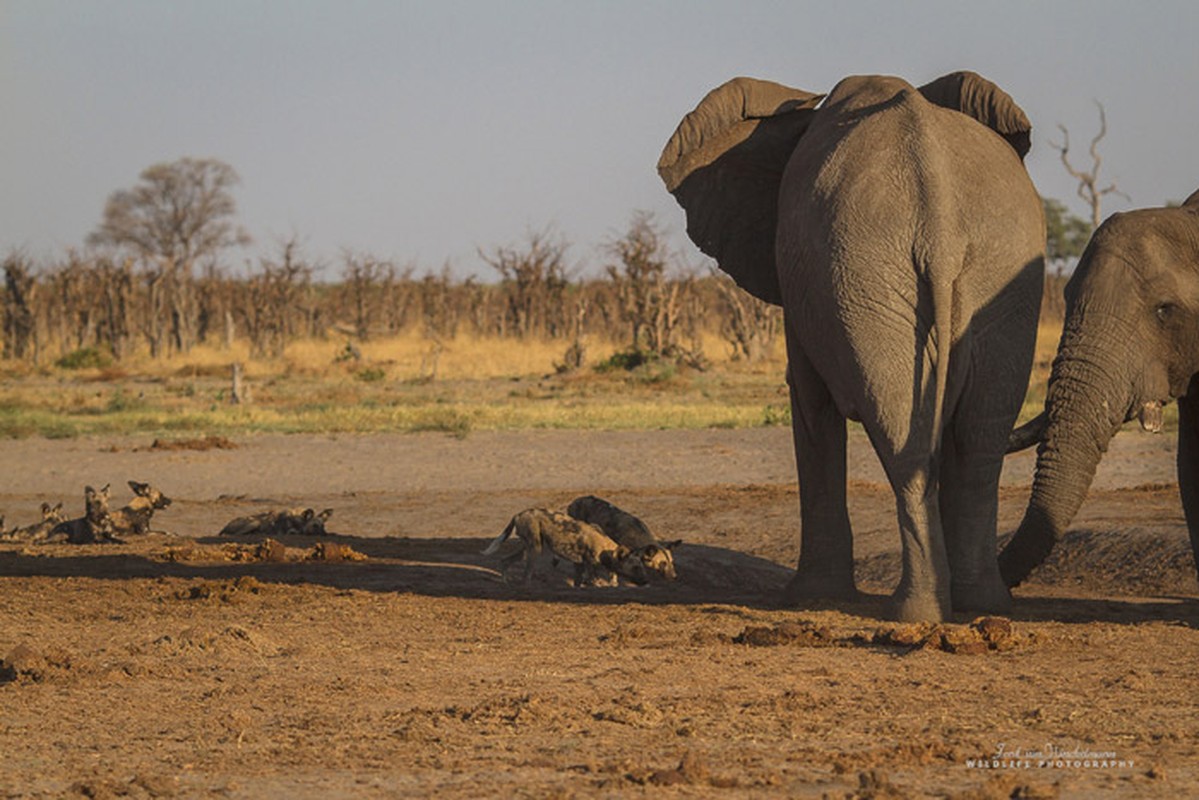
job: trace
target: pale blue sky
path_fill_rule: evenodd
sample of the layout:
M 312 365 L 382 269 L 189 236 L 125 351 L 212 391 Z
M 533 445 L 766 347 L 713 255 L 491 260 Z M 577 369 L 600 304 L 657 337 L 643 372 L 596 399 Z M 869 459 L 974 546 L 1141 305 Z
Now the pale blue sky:
M 37 259 L 57 257 L 96 227 L 109 192 L 133 185 L 144 166 L 185 156 L 218 158 L 234 166 L 243 180 L 234 197 L 255 245 L 226 259 L 237 267 L 295 231 L 310 255 L 336 267 L 342 247 L 435 270 L 448 261 L 458 275 L 494 276 L 475 251 L 521 242 L 527 231 L 552 225 L 568 243 L 570 261 L 595 270 L 602 261 L 596 247 L 625 228 L 634 209 L 652 210 L 681 244 L 684 217 L 654 173 L 657 156 L 679 120 L 708 90 L 736 74 L 767 78 L 812 91 L 825 91 L 847 73 L 890 73 L 921 83 L 955 69 L 975 69 L 1008 90 L 1035 123 L 1029 169 L 1040 191 L 1086 213 L 1052 148 L 1058 122 L 1068 125 L 1079 160 L 1097 127 L 1096 98 L 1107 107 L 1109 134 L 1101 146 L 1103 169 L 1133 200 L 1107 199 L 1106 211 L 1180 200 L 1199 187 L 1199 159 L 1192 150 L 1199 120 L 1199 3 L 1072 0 L 1032 2 L 771 2 L 430 0 L 426 2 L 219 0 L 184 2 L 112 0 L 0 0 L 0 253 L 18 247 Z

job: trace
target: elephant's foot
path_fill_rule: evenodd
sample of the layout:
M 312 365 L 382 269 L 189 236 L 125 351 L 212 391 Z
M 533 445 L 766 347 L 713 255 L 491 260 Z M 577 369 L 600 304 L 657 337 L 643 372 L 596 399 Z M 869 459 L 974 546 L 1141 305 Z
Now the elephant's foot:
M 997 573 L 994 580 L 970 584 L 952 584 L 952 605 L 954 610 L 960 612 L 975 612 L 1002 615 L 1009 615 L 1012 610 L 1012 595 Z
M 901 622 L 939 622 L 946 621 L 952 615 L 949 596 L 940 597 L 932 593 L 901 593 L 897 591 L 891 598 L 889 612 L 891 617 Z
M 783 594 L 783 601 L 790 605 L 799 605 L 812 600 L 835 600 L 852 601 L 859 600 L 861 596 L 855 585 L 852 573 L 842 574 L 832 574 L 826 571 L 809 570 L 800 568 L 787 584 Z

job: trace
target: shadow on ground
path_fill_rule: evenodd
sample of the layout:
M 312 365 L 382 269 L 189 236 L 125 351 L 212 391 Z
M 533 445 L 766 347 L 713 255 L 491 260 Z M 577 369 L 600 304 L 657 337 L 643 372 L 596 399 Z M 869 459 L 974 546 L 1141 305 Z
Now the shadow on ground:
M 729 549 L 685 543 L 674 552 L 679 580 L 645 586 L 574 588 L 565 569 L 543 568 L 530 585 L 508 584 L 498 570 L 500 556 L 482 556 L 489 538 L 283 537 L 271 558 L 258 551 L 262 538 L 209 537 L 196 539 L 151 535 L 123 545 L 9 545 L 0 550 L 0 577 L 84 577 L 100 579 L 173 579 L 227 583 L 248 577 L 264 583 L 326 586 L 342 590 L 409 593 L 434 597 L 588 604 L 714 604 L 778 610 L 792 569 L 766 559 Z M 1178 537 L 1135 531 L 1107 532 L 1081 531 L 1070 534 L 1032 582 L 1017 590 L 1013 619 L 1075 623 L 1103 621 L 1125 624 L 1165 620 L 1199 628 L 1199 600 L 1191 585 L 1195 580 L 1189 549 Z M 884 618 L 887 595 L 898 577 L 899 554 L 885 553 L 858 561 L 858 584 L 864 589 L 860 601 L 815 603 L 804 607 L 813 610 L 833 609 L 867 617 Z M 317 544 L 339 544 L 354 560 L 312 560 Z

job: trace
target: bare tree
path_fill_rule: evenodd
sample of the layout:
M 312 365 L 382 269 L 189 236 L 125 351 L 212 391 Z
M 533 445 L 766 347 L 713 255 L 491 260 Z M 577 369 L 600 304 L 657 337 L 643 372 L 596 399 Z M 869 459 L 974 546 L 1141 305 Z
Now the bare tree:
M 1114 182 L 1103 188 L 1099 188 L 1099 173 L 1102 162 L 1097 146 L 1107 133 L 1105 109 L 1102 104 L 1095 100 L 1099 112 L 1100 129 L 1091 142 L 1089 150 L 1093 162 L 1090 171 L 1076 169 L 1069 160 L 1069 132 L 1064 125 L 1059 124 L 1058 128 L 1062 132 L 1063 140 L 1060 145 L 1050 141 L 1050 145 L 1059 151 L 1062 162 L 1067 172 L 1078 181 L 1077 195 L 1091 208 L 1091 223 L 1093 229 L 1098 228 L 1102 220 L 1101 211 L 1102 197 L 1112 193 L 1129 200 L 1127 195 L 1118 189 Z
M 260 259 L 259 272 L 248 279 L 242 315 L 251 345 L 251 353 L 256 357 L 278 357 L 282 355 L 287 344 L 296 337 L 301 328 L 297 317 L 303 313 L 299 306 L 299 300 L 310 283 L 313 267 L 300 255 L 298 238 L 294 236 L 279 244 L 280 253 L 277 260 Z
M 33 307 L 37 285 L 27 259 L 15 253 L 8 256 L 4 262 L 5 282 L 3 329 L 3 357 L 16 359 L 33 358 L 36 350 L 36 323 Z
M 629 326 L 633 350 L 683 360 L 697 360 L 698 354 L 686 351 L 679 343 L 684 310 L 688 296 L 694 292 L 693 276 L 671 277 L 667 272 L 669 257 L 663 235 L 649 212 L 636 212 L 626 234 L 606 244 L 605 249 L 617 262 L 606 267 L 606 271 L 615 289 L 620 316 Z
M 247 244 L 250 236 L 234 222 L 236 207 L 231 191 L 240 180 L 231 166 L 218 160 L 183 158 L 173 162 L 155 164 L 143 170 L 135 187 L 114 191 L 107 200 L 100 226 L 88 236 L 88 244 L 125 251 L 150 265 L 154 313 L 167 317 L 150 321 L 152 352 L 161 350 L 163 326 L 169 329 L 169 342 L 177 351 L 186 352 L 196 341 L 200 329 L 199 306 L 192 277 L 193 267 L 201 259 L 212 263 L 223 248 Z
M 235 224 L 236 205 L 231 192 L 240 179 L 232 167 L 220 160 L 183 158 L 174 162 L 154 164 L 141 172 L 137 186 L 112 192 L 107 201 L 100 226 L 88 236 L 88 244 L 128 249 L 143 259 L 162 259 L 189 269 L 198 260 L 214 256 L 224 248 L 249 244 L 250 238 L 245 231 Z
M 491 255 L 479 250 L 480 257 L 501 275 L 507 298 L 507 306 L 502 333 L 525 337 L 535 334 L 551 337 L 564 335 L 567 325 L 567 317 L 563 308 L 563 297 L 568 283 L 565 253 L 568 245 L 549 231 L 528 233 L 525 247 L 497 247 Z
M 342 274 L 344 286 L 349 295 L 348 300 L 352 308 L 354 336 L 363 343 L 369 339 L 379 317 L 384 310 L 385 287 L 387 282 L 394 279 L 395 267 L 368 254 L 356 254 L 346 249 L 342 254 L 343 262 Z
M 743 359 L 747 362 L 754 363 L 769 355 L 773 348 L 776 337 L 782 327 L 782 309 L 758 299 L 742 289 L 728 276 L 714 273 L 715 284 L 718 295 L 725 305 L 725 313 L 721 319 L 721 336 L 732 346 L 734 360 Z

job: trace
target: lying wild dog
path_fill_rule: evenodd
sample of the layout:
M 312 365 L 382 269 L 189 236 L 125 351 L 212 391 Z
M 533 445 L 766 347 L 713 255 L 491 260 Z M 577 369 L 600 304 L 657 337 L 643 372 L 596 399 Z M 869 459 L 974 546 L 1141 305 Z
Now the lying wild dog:
M 568 505 L 567 513 L 572 517 L 596 526 L 615 542 L 630 549 L 634 557 L 640 560 L 649 572 L 667 580 L 675 580 L 677 576 L 673 560 L 672 550 L 680 544 L 681 540 L 666 542 L 659 541 L 639 518 L 598 497 L 589 495 L 576 498 Z
M 317 514 L 313 508 L 295 508 L 283 510 L 267 511 L 252 515 L 235 518 L 225 525 L 219 534 L 226 536 L 242 536 L 259 534 L 275 536 L 282 535 L 298 535 L 321 536 L 326 535 L 326 523 L 333 513 L 333 509 L 325 509 Z
M 617 574 L 639 585 L 645 584 L 648 580 L 642 561 L 630 557 L 630 550 L 616 543 L 596 527 L 559 512 L 541 508 L 531 508 L 515 515 L 497 538 L 482 553 L 487 556 L 496 553 L 504 541 L 514 533 L 520 539 L 521 549 L 502 560 L 505 566 L 524 556 L 524 582 L 529 584 L 533 571 L 538 556 L 569 561 L 575 565 L 574 586 L 582 586 L 601 578 L 601 572 Z
M 43 540 L 49 542 L 57 542 L 66 541 L 73 544 L 82 544 L 100 542 L 120 542 L 114 535 L 112 520 L 108 507 L 109 497 L 109 484 L 97 491 L 90 486 L 85 487 L 85 515 L 80 518 L 63 521 L 56 525 Z
M 143 534 L 148 531 L 151 518 L 156 510 L 165 509 L 171 504 L 172 500 L 157 489 L 146 483 L 141 483 L 130 480 L 128 484 L 136 496 L 125 506 L 110 513 L 114 532 L 118 534 Z
M 41 506 L 42 520 L 24 527 L 15 528 L 0 534 L 0 539 L 11 541 L 22 541 L 39 542 L 45 540 L 49 534 L 54 528 L 65 520 L 65 516 L 62 510 L 63 506 L 61 502 L 51 507 L 49 503 L 43 502 Z

